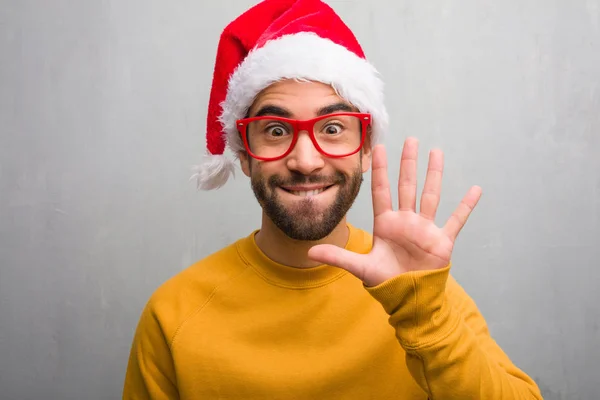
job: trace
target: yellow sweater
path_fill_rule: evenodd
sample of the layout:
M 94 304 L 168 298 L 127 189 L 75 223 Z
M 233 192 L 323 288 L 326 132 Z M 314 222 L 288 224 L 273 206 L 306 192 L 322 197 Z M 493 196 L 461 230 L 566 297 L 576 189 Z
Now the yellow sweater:
M 514 365 L 489 335 L 486 324 L 472 300 L 449 274 L 449 267 L 442 270 L 404 274 L 373 288 L 366 288 L 361 281 L 343 270 L 330 266 L 302 269 L 287 267 L 267 259 L 254 242 L 254 233 L 200 261 L 163 284 L 152 296 L 143 312 L 134 338 L 124 385 L 123 399 L 423 399 L 447 400 L 456 399 L 542 399 L 535 383 Z M 364 254 L 370 250 L 372 236 L 350 225 L 351 234 L 346 248 Z

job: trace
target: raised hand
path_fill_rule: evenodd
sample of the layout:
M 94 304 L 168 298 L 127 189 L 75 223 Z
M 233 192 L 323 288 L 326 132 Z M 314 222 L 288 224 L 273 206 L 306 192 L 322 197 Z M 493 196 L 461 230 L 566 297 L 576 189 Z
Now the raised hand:
M 358 254 L 333 245 L 316 245 L 310 249 L 308 255 L 313 260 L 342 268 L 353 274 L 363 281 L 366 286 L 375 286 L 389 279 L 409 271 L 442 269 L 450 263 L 455 240 L 481 196 L 481 189 L 477 186 L 471 187 L 457 208 L 442 228 L 436 226 L 434 221 L 439 203 L 443 170 L 443 154 L 439 149 L 430 152 L 427 174 L 421 198 L 419 214 L 416 212 L 418 140 L 409 137 L 405 142 L 401 159 L 398 193 L 399 205 L 398 210 L 393 210 L 389 182 L 387 176 L 387 163 L 385 149 L 381 144 L 373 148 L 372 173 L 372 196 L 374 219 L 372 250 L 367 254 Z

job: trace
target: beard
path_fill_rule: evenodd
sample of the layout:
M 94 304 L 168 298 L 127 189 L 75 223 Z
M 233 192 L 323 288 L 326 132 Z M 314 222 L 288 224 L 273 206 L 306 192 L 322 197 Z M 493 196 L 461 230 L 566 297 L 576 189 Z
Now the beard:
M 306 241 L 316 241 L 328 236 L 341 221 L 350 209 L 358 194 L 363 180 L 362 169 L 359 165 L 349 176 L 338 171 L 332 176 L 319 176 L 315 175 L 307 176 L 293 171 L 289 178 L 284 178 L 279 175 L 274 175 L 266 179 L 258 174 L 252 174 L 251 183 L 254 194 L 265 213 L 282 232 L 292 239 Z M 321 212 L 319 206 L 308 197 L 304 198 L 292 205 L 286 207 L 281 201 L 276 188 L 282 186 L 294 186 L 309 183 L 322 183 L 328 185 L 337 184 L 337 192 L 334 201 Z

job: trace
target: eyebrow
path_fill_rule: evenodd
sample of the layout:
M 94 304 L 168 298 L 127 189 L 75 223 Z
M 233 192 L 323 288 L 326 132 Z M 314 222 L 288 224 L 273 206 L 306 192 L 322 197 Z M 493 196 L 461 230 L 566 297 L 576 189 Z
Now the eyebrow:
M 277 106 L 271 105 L 266 105 L 262 107 L 261 107 L 256 114 L 255 117 L 265 116 L 266 115 L 270 115 L 277 116 L 285 118 L 291 118 L 292 115 L 291 112 L 283 108 Z
M 356 109 L 348 104 L 343 102 L 339 102 L 334 104 L 323 107 L 322 108 L 318 110 L 317 115 L 320 116 L 337 112 L 354 112 L 357 110 Z
M 264 116 L 268 115 L 277 116 L 285 118 L 292 118 L 292 113 L 288 110 L 284 108 L 278 106 L 272 105 L 265 105 L 259 109 L 255 116 L 256 117 Z M 320 108 L 317 112 L 317 116 L 321 116 L 337 112 L 356 112 L 356 109 L 350 105 L 344 102 L 341 102 L 333 104 Z

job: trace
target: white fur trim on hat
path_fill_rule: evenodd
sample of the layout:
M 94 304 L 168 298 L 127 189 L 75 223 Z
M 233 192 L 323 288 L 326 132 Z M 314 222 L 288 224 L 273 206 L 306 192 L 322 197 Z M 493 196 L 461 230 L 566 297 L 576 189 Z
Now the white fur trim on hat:
M 301 32 L 294 34 L 286 35 L 268 42 L 263 46 L 250 52 L 229 79 L 226 99 L 222 104 L 222 112 L 219 118 L 226 134 L 227 144 L 234 153 L 244 149 L 243 143 L 236 126 L 236 120 L 244 118 L 258 93 L 273 83 L 285 79 L 300 79 L 325 83 L 331 85 L 339 96 L 352 104 L 362 112 L 371 113 L 373 122 L 371 144 L 378 144 L 388 127 L 388 115 L 384 104 L 383 83 L 376 69 L 367 61 L 344 47 L 310 32 Z

